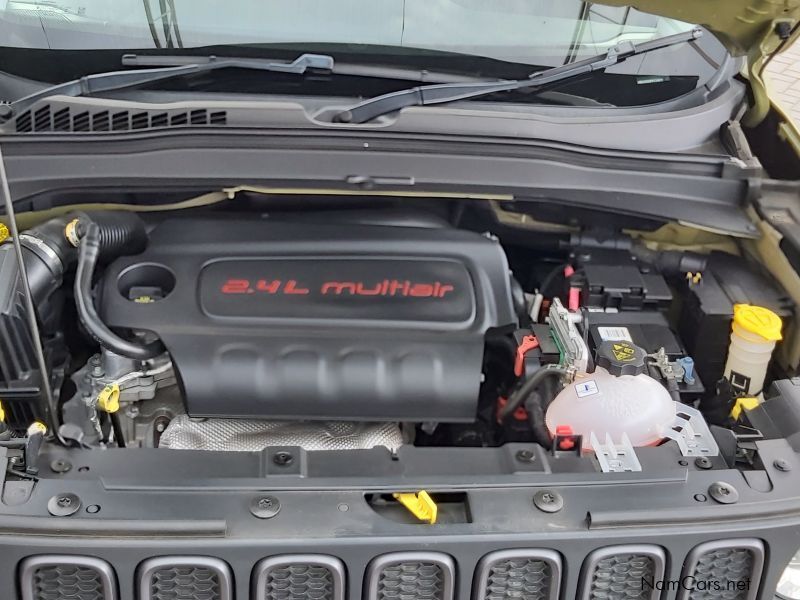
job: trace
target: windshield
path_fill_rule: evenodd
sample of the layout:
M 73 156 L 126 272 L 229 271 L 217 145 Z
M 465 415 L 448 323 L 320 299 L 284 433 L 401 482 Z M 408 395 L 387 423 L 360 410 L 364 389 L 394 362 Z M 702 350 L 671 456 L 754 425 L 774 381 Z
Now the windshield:
M 121 67 L 119 51 L 202 53 L 202 47 L 221 55 L 260 52 L 272 57 L 287 57 L 299 52 L 323 52 L 350 61 L 413 65 L 420 68 L 450 70 L 493 78 L 523 78 L 536 69 L 559 66 L 602 53 L 623 41 L 638 43 L 690 30 L 693 25 L 623 7 L 611 7 L 572 0 L 230 0 L 8 0 L 0 12 L 0 69 L 28 78 L 55 82 Z M 609 75 L 631 76 L 628 89 L 617 80 L 607 80 L 602 91 L 595 94 L 576 88 L 567 91 L 618 105 L 645 104 L 680 95 L 711 78 L 725 54 L 724 48 L 711 35 L 702 38 L 703 54 L 687 46 L 654 52 L 608 69 Z M 19 54 L 19 48 L 68 52 L 62 62 L 37 54 L 35 60 Z M 91 57 L 82 50 L 104 51 L 104 61 Z M 600 79 L 590 85 L 598 89 Z
M 687 30 L 691 25 L 629 9 L 569 0 L 342 0 L 333 1 L 301 0 L 163 0 L 8 0 L 2 13 L 4 45 L 29 48 L 78 49 L 108 48 L 197 47 L 223 44 L 306 43 L 364 44 L 456 52 L 533 64 L 561 64 L 583 54 L 596 54 L 623 40 L 642 41 Z

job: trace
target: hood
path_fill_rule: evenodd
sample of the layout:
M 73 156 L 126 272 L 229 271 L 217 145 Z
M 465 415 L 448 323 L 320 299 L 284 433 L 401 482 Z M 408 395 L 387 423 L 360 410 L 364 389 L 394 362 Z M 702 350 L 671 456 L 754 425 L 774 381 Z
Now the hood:
M 762 72 L 770 56 L 787 48 L 800 37 L 800 0 L 603 0 L 603 4 L 614 6 L 631 6 L 641 11 L 703 26 L 717 37 L 733 56 L 747 56 L 747 76 L 751 89 L 753 102 L 741 122 L 747 126 L 755 126 L 764 120 L 771 107 L 768 91 L 762 77 Z
M 754 54 L 767 55 L 785 47 L 784 41 L 796 39 L 800 34 L 800 0 L 611 0 L 603 0 L 602 4 L 614 6 L 631 6 L 641 11 L 687 22 L 702 25 L 718 37 L 734 56 L 746 55 L 752 58 Z

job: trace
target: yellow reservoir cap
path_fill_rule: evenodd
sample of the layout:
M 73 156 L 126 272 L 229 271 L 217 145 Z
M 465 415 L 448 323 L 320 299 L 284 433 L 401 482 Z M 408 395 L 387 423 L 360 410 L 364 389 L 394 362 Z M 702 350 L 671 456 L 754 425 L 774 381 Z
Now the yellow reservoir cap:
M 0 423 L 5 422 L 5 412 L 1 400 L 0 403 Z
M 744 304 L 738 304 L 734 306 L 734 318 L 733 320 L 734 328 L 739 327 L 746 331 L 760 336 L 769 341 L 778 341 L 782 340 L 782 319 L 772 311 L 766 308 L 762 307 Z
M 0 243 L 4 242 L 5 240 L 9 238 L 10 234 L 10 232 L 8 228 L 5 224 L 1 223 L 0 224 Z

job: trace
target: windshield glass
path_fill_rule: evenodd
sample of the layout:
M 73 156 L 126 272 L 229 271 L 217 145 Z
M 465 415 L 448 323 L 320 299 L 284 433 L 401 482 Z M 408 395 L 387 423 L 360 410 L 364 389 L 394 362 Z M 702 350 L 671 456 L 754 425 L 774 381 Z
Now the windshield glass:
M 122 51 L 138 53 L 261 56 L 291 60 L 304 52 L 332 54 L 337 61 L 407 66 L 497 79 L 525 78 L 535 70 L 559 66 L 603 53 L 622 41 L 641 42 L 689 31 L 693 25 L 623 7 L 613 7 L 572 0 L 229 0 L 8 0 L 0 13 L 0 64 L 7 73 L 41 81 L 62 82 L 92 73 L 120 70 Z M 572 95 L 535 101 L 572 102 L 578 97 L 616 106 L 649 104 L 680 96 L 711 78 L 726 54 L 723 46 L 709 34 L 700 39 L 701 52 L 687 44 L 635 57 L 587 80 L 559 87 L 559 91 Z M 402 83 L 371 86 L 366 81 L 348 81 L 340 78 L 332 85 L 306 80 L 301 91 L 306 94 L 370 96 L 408 87 Z M 247 92 L 262 93 L 254 78 L 231 75 L 223 81 L 221 73 L 213 82 L 201 83 L 206 91 Z M 529 102 L 532 98 L 522 94 L 505 94 L 504 102 Z M 193 82 L 183 80 L 166 85 L 177 90 L 192 89 Z M 270 92 L 281 93 L 280 77 L 269 78 Z
M 605 50 L 623 40 L 642 41 L 686 30 L 692 26 L 630 9 L 569 0 L 347 0 L 330 1 L 304 0 L 87 0 L 8 0 L 2 12 L 2 39 L 7 47 L 73 49 L 179 47 L 197 47 L 227 44 L 331 43 L 376 45 L 455 52 L 538 65 L 556 65 Z

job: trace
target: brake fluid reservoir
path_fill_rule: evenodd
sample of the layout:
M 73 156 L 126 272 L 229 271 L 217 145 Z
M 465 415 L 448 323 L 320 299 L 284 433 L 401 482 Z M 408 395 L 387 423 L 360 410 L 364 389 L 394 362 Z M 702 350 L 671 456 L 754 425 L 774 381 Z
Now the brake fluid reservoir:
M 769 363 L 776 343 L 782 339 L 782 320 L 778 315 L 766 308 L 744 304 L 734 305 L 734 314 L 730 344 L 724 375 L 735 389 L 754 397 L 761 392 Z
M 634 447 L 647 446 L 659 443 L 664 437 L 662 432 L 674 424 L 676 413 L 676 404 L 664 386 L 646 374 L 646 351 L 626 341 L 606 341 L 601 344 L 597 352 L 597 366 L 594 373 L 580 375 L 559 393 L 547 409 L 545 420 L 550 434 L 554 435 L 558 427 L 569 426 L 574 434 L 582 436 L 583 450 L 593 450 L 589 436 L 593 432 L 602 443 L 609 434 L 613 442 L 620 442 L 625 433 Z

